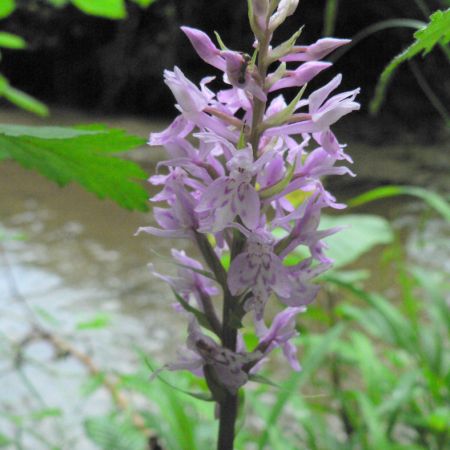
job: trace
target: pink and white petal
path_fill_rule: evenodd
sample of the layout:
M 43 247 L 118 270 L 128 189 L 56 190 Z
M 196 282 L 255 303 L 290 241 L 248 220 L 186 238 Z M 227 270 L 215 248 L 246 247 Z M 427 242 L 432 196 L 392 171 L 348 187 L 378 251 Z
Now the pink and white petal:
M 272 254 L 271 262 L 269 271 L 271 278 L 272 283 L 271 287 L 278 295 L 283 296 L 288 296 L 292 290 L 291 283 L 288 276 L 287 268 L 283 264 L 280 258 L 276 255 Z
M 215 180 L 205 189 L 195 210 L 198 212 L 208 211 L 212 208 L 216 208 L 223 204 L 224 201 L 231 201 L 233 190 L 233 184 L 228 177 L 222 177 Z
M 240 253 L 232 262 L 229 269 L 227 280 L 228 286 L 233 296 L 244 292 L 248 288 L 255 284 L 258 270 L 258 266 L 249 263 L 249 253 Z
M 258 226 L 260 218 L 260 201 L 259 196 L 254 187 L 250 184 L 246 183 L 242 183 L 239 187 L 233 200 L 234 200 L 237 211 L 242 221 L 247 228 L 251 230 L 255 229 Z
M 314 113 L 319 110 L 320 107 L 328 97 L 332 91 L 336 89 L 340 85 L 343 75 L 339 74 L 333 78 L 330 82 L 321 88 L 313 92 L 309 97 L 309 112 L 313 114 Z
M 226 64 L 224 58 L 220 56 L 220 50 L 214 45 L 209 36 L 200 30 L 189 27 L 183 26 L 182 25 L 181 29 L 186 35 L 199 56 L 202 59 L 209 64 L 219 69 L 220 70 L 224 71 Z

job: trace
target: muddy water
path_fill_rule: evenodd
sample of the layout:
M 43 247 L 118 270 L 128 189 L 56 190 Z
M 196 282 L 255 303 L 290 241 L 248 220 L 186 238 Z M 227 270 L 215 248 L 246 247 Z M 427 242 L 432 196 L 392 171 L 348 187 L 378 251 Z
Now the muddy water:
M 61 189 L 35 173 L 25 170 L 10 162 L 3 162 L 0 166 L 0 232 L 6 238 L 1 242 L 0 275 L 0 380 L 10 388 L 1 392 L 0 409 L 18 414 L 30 409 L 59 408 L 65 413 L 63 418 L 39 425 L 41 430 L 56 440 L 64 449 L 89 450 L 91 445 L 80 439 L 83 414 L 93 415 L 106 411 L 110 403 L 108 395 L 100 391 L 87 401 L 79 395 L 86 369 L 72 358 L 57 358 L 53 348 L 39 340 L 29 342 L 24 348 L 24 357 L 33 360 L 21 365 L 20 372 L 13 370 L 12 361 L 17 352 L 17 343 L 31 336 L 33 322 L 59 335 L 89 355 L 98 367 L 125 371 L 134 370 L 137 358 L 132 347 L 139 346 L 160 361 L 169 360 L 185 334 L 184 323 L 171 311 L 172 295 L 164 284 L 151 277 L 146 266 L 150 261 L 161 266 L 163 271 L 174 271 L 158 255 L 167 255 L 171 247 L 186 248 L 186 243 L 132 236 L 139 226 L 152 223 L 149 215 L 124 211 L 109 201 L 100 201 L 74 184 Z M 164 125 L 131 118 L 115 119 L 89 116 L 67 111 L 57 111 L 50 123 L 64 125 L 80 123 L 101 122 L 120 127 L 145 137 L 151 130 L 161 129 Z M 430 222 L 428 233 L 434 238 L 426 240 L 428 247 L 410 255 L 425 264 L 434 264 L 438 253 L 440 261 L 449 261 L 449 249 L 444 238 L 437 244 L 429 244 L 447 233 L 441 221 Z M 409 230 L 407 239 L 414 240 L 416 218 L 415 206 L 410 204 L 400 224 Z M 41 121 L 16 112 L 2 112 L 0 122 L 35 124 Z M 145 148 L 134 153 L 134 158 L 144 161 L 150 166 L 161 157 L 161 153 Z M 379 210 L 395 218 L 400 216 L 400 202 L 391 201 L 378 206 Z M 99 330 L 86 329 L 85 323 L 94 320 L 108 322 L 108 326 Z M 25 440 L 24 448 L 48 448 L 44 444 Z M 11 431 L 11 427 L 0 422 L 0 431 Z M 42 369 L 42 364 L 52 368 L 50 372 Z

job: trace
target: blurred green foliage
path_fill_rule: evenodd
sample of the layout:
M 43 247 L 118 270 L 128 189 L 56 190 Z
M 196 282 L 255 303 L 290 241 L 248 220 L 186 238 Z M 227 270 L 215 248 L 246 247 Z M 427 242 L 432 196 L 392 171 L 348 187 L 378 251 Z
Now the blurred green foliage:
M 447 57 L 448 62 L 450 62 L 450 50 L 448 47 L 450 40 L 450 9 L 443 11 L 436 11 L 430 17 L 430 22 L 414 34 L 415 42 L 392 60 L 384 70 L 380 77 L 373 100 L 370 107 L 372 112 L 377 112 L 380 108 L 381 104 L 385 97 L 387 86 L 397 68 L 403 63 L 410 60 L 420 53 L 425 57 L 436 45 L 440 45 Z M 444 117 L 450 127 L 450 116 Z
M 126 209 L 148 211 L 147 191 L 136 181 L 143 181 L 147 175 L 138 165 L 130 161 L 110 156 L 113 154 L 129 150 L 144 144 L 145 140 L 136 136 L 129 135 L 121 130 L 110 129 L 100 125 L 79 126 L 78 128 L 48 127 L 37 127 L 0 124 L 0 159 L 12 159 L 26 168 L 36 170 L 44 176 L 62 186 L 74 181 L 101 198 L 109 198 Z
M 445 450 L 448 442 L 450 417 L 450 358 L 449 347 L 450 315 L 445 296 L 450 287 L 446 274 L 413 265 L 406 261 L 403 245 L 384 218 L 353 214 L 328 219 L 326 226 L 347 222 L 356 226 L 348 229 L 347 239 L 355 243 L 354 249 L 339 240 L 328 240 L 332 251 L 338 258 L 339 266 L 322 278 L 324 295 L 298 320 L 300 335 L 298 342 L 302 372 L 288 374 L 270 365 L 249 384 L 242 406 L 241 427 L 236 440 L 236 449 L 281 450 Z M 188 372 L 173 373 L 164 372 L 151 382 L 148 378 L 155 365 L 142 350 L 136 350 L 136 358 L 141 362 L 135 372 L 101 371 L 87 379 L 80 392 L 80 396 L 90 396 L 101 390 L 111 391 L 110 376 L 116 380 L 112 394 L 133 399 L 125 408 L 119 402 L 107 415 L 85 417 L 85 435 L 102 450 L 144 450 L 148 444 L 148 430 L 166 450 L 200 450 L 213 448 L 217 426 L 213 402 L 200 400 L 198 393 L 208 394 L 204 381 Z M 48 405 L 21 417 L 5 414 L 0 417 L 34 440 L 42 449 L 61 449 L 40 431 L 40 421 L 60 420 L 62 412 Z M 392 278 L 389 296 L 367 287 L 371 281 L 369 271 L 349 270 L 349 263 L 380 244 L 384 244 L 380 269 Z M 351 204 L 356 205 L 394 195 L 414 194 L 432 201 L 428 205 L 434 208 L 436 199 L 448 208 L 446 200 L 434 193 L 425 194 L 424 190 L 399 192 L 395 186 L 382 192 L 376 189 L 354 199 Z M 77 333 L 109 327 L 110 320 L 104 313 L 77 324 Z M 17 445 L 17 435 L 3 434 L 0 443 Z M 245 341 L 253 341 L 249 330 L 244 329 Z M 52 327 L 57 327 L 58 320 L 51 319 Z M 438 210 L 445 219 L 445 210 Z M 142 422 L 136 421 L 137 414 Z
M 55 7 L 63 7 L 71 4 L 87 14 L 93 15 L 110 19 L 123 19 L 127 16 L 126 11 L 126 4 L 125 0 L 46 0 Z M 145 9 L 157 0 L 129 0 Z

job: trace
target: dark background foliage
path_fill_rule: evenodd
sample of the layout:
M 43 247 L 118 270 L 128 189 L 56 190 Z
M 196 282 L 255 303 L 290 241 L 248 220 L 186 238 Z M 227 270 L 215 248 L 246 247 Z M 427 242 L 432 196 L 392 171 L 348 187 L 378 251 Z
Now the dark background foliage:
M 132 3 L 128 3 L 128 19 L 120 21 L 105 20 L 86 15 L 70 6 L 60 9 L 52 7 L 44 0 L 19 0 L 17 12 L 1 23 L 3 29 L 24 36 L 29 44 L 27 52 L 5 51 L 1 68 L 15 85 L 51 104 L 114 112 L 161 116 L 173 115 L 172 99 L 162 81 L 162 71 L 177 65 L 196 81 L 216 70 L 202 63 L 189 45 L 179 26 L 183 24 L 203 29 L 210 34 L 217 29 L 229 48 L 250 50 L 251 36 L 247 21 L 245 0 L 159 0 L 146 10 Z M 388 98 L 381 112 L 381 117 L 366 130 L 381 139 L 395 138 L 399 129 L 416 134 L 429 142 L 436 138 L 436 124 L 441 120 L 420 89 L 410 71 L 405 65 L 397 74 L 388 92 Z M 375 34 L 362 41 L 337 61 L 334 71 L 344 73 L 344 89 L 361 85 L 362 120 L 367 113 L 367 105 L 373 93 L 377 78 L 389 60 L 410 43 L 413 29 L 390 29 Z M 380 0 L 374 1 L 340 0 L 335 36 L 349 38 L 369 25 L 382 20 L 396 18 L 426 19 L 413 0 Z M 276 39 L 281 41 L 302 25 L 306 25 L 300 41 L 307 44 L 321 37 L 325 0 L 302 0 L 295 15 L 289 19 Z M 436 49 L 420 68 L 441 99 L 449 92 L 449 76 L 444 71 L 444 57 Z M 431 11 L 443 6 L 439 0 L 425 0 L 425 4 Z M 319 75 L 317 82 L 322 83 L 331 78 L 330 72 Z

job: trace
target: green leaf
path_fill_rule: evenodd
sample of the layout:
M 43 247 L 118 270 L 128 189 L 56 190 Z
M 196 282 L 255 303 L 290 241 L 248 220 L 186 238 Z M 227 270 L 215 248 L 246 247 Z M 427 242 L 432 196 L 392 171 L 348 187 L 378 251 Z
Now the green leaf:
M 87 14 L 98 16 L 110 19 L 122 19 L 126 17 L 126 10 L 124 0 L 71 0 L 72 4 L 78 8 L 82 11 Z
M 417 197 L 423 200 L 431 207 L 437 211 L 442 217 L 448 221 L 450 221 L 450 204 L 446 199 L 437 193 L 423 188 L 411 186 L 402 186 L 390 185 L 376 188 L 360 195 L 352 199 L 348 202 L 349 206 L 354 207 L 362 205 L 377 200 L 402 195 L 409 195 Z
M 272 126 L 276 126 L 281 124 L 285 122 L 288 118 L 294 112 L 296 108 L 298 103 L 302 97 L 307 86 L 306 83 L 301 89 L 297 95 L 290 103 L 287 107 L 283 109 L 274 115 L 269 117 L 265 122 L 264 125 Z
M 14 11 L 16 6 L 14 0 L 1 0 L 0 3 L 0 19 L 2 19 L 8 16 Z
M 432 50 L 435 45 L 439 44 L 445 47 L 450 41 L 450 9 L 443 11 L 438 10 L 430 16 L 430 21 L 426 26 L 414 33 L 415 42 L 392 60 L 384 70 L 381 75 L 376 88 L 375 94 L 370 106 L 370 110 L 374 113 L 378 111 L 385 96 L 385 92 L 390 81 L 397 68 L 404 62 L 411 59 L 420 53 L 424 56 Z
M 224 43 L 220 35 L 217 31 L 214 31 L 215 36 L 221 50 L 225 51 L 229 50 L 228 48 Z
M 142 8 L 146 8 L 153 4 L 157 0 L 132 0 L 133 2 L 137 4 Z
M 258 442 L 258 449 L 261 450 L 265 449 L 269 436 L 269 432 L 276 424 L 286 404 L 292 396 L 299 392 L 302 385 L 309 380 L 309 379 L 322 363 L 330 349 L 337 341 L 344 328 L 343 324 L 339 324 L 333 328 L 327 333 L 320 337 L 317 344 L 310 347 L 302 362 L 303 371 L 292 374 L 288 382 L 283 385 L 283 389 L 277 395 L 276 400 L 267 417 L 264 431 Z
M 327 256 L 334 260 L 333 268 L 338 268 L 344 266 L 357 260 L 360 256 L 369 251 L 377 245 L 391 243 L 394 237 L 392 230 L 387 220 L 379 216 L 364 214 L 350 214 L 339 216 L 329 216 L 323 215 L 321 219 L 320 229 L 326 229 L 336 227 L 346 227 L 335 234 L 325 238 L 329 248 L 326 252 Z M 298 252 L 302 252 L 305 247 L 299 247 Z
M 368 432 L 367 437 L 370 443 L 370 448 L 383 449 L 389 449 L 389 444 L 386 439 L 385 431 L 381 420 L 374 404 L 370 400 L 365 393 L 361 391 L 355 392 L 355 397 L 359 405 L 362 416 Z
M 198 400 L 209 402 L 214 401 L 210 394 L 202 392 L 192 392 L 178 387 L 169 382 L 160 376 L 159 371 L 161 370 L 155 370 L 148 359 L 144 359 L 146 364 L 152 373 L 154 377 L 155 377 L 165 385 L 170 388 L 178 392 L 182 393 Z
M 286 173 L 283 179 L 276 183 L 263 189 L 258 192 L 261 199 L 266 199 L 277 194 L 282 192 L 286 188 L 290 182 L 294 174 L 295 169 L 297 160 L 295 160 L 292 165 L 287 164 L 287 168 Z
M 269 53 L 269 61 L 274 62 L 289 53 L 290 51 L 301 34 L 303 30 L 304 26 L 303 26 L 297 31 L 287 40 L 273 49 Z
M 63 414 L 62 410 L 58 408 L 45 408 L 40 410 L 34 411 L 30 414 L 30 418 L 34 420 L 39 421 L 50 417 L 52 418 L 57 417 L 61 417 Z
M 57 8 L 60 8 L 66 6 L 69 2 L 71 0 L 47 0 L 47 2 L 51 4 L 53 6 Z
M 86 330 L 99 329 L 104 328 L 110 325 L 111 321 L 111 319 L 109 315 L 103 313 L 99 313 L 89 320 L 81 322 L 80 322 L 76 325 L 76 329 L 79 330 Z
M 59 185 L 64 186 L 70 182 L 75 181 L 91 192 L 95 193 L 98 197 L 111 199 L 124 208 L 144 211 L 148 210 L 147 200 L 148 194 L 140 185 L 135 182 L 146 178 L 146 173 L 135 163 L 114 157 L 105 156 L 104 153 L 111 151 L 121 151 L 134 148 L 143 143 L 144 139 L 129 135 L 120 130 L 103 129 L 98 131 L 55 127 L 24 127 L 0 124 L 0 151 L 26 168 L 36 170 Z
M 104 386 L 104 382 L 106 377 L 106 374 L 102 372 L 96 374 L 89 377 L 86 382 L 83 383 L 80 389 L 80 392 L 83 397 L 88 397 L 90 396 L 100 388 Z
M 6 32 L 0 32 L 0 47 L 15 49 L 22 49 L 26 47 L 26 43 L 24 39 L 22 37 Z
M 194 315 L 200 324 L 201 325 L 207 329 L 214 332 L 214 331 L 209 322 L 205 314 L 199 310 L 193 307 L 185 300 L 174 290 L 172 289 L 173 292 L 177 300 L 184 309 L 188 312 Z
M 249 374 L 249 380 L 258 383 L 268 385 L 273 386 L 271 387 L 281 388 L 281 386 L 268 378 L 260 374 L 255 374 Z
M 0 447 L 6 447 L 12 444 L 13 441 L 8 437 L 5 435 L 1 433 L 0 434 Z
M 35 114 L 39 116 L 44 117 L 48 116 L 48 110 L 46 106 L 42 103 L 36 99 L 24 92 L 11 86 L 6 78 L 0 74 L 0 96 L 4 97 L 9 101 L 20 108 L 26 110 Z
M 89 438 L 103 450 L 141 450 L 145 448 L 146 440 L 145 436 L 141 433 L 127 420 L 120 419 L 114 416 L 88 418 L 84 424 L 86 433 Z

